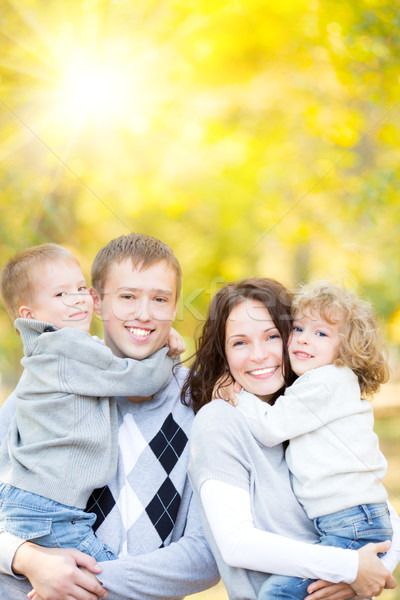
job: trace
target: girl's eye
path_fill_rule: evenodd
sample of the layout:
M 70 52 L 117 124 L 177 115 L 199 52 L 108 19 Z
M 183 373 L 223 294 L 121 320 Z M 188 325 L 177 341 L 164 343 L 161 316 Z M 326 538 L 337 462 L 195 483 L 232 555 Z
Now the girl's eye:
M 293 331 L 300 333 L 304 330 L 299 326 L 294 326 L 293 329 Z
M 327 337 L 327 334 L 321 331 L 317 331 L 319 332 L 316 332 L 316 335 L 320 337 Z
M 86 286 L 82 286 L 78 288 L 78 292 L 85 291 L 87 290 L 87 287 Z

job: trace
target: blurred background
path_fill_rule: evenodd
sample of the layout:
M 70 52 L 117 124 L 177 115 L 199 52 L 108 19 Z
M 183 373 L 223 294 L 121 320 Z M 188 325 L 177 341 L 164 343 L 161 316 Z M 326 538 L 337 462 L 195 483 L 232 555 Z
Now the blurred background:
M 398 240 L 400 233 L 399 181 L 400 177 L 400 10 L 389 0 L 281 0 L 277 3 L 258 0 L 3 0 L 0 9 L 0 236 L 1 264 L 21 248 L 45 242 L 62 243 L 80 258 L 86 276 L 97 250 L 112 238 L 134 230 L 158 237 L 172 246 L 183 267 L 184 283 L 176 324 L 192 353 L 194 336 L 205 317 L 210 298 L 225 282 L 249 276 L 273 276 L 291 288 L 304 279 L 324 277 L 352 288 L 376 307 L 389 347 L 393 379 L 374 402 L 382 448 L 390 463 L 386 483 L 393 503 L 400 512 L 400 397 L 400 297 Z M 0 314 L 0 369 L 2 401 L 18 380 L 22 347 L 4 310 Z M 199 596 L 209 600 L 227 598 L 222 585 Z M 385 599 L 400 598 L 399 591 L 385 591 Z M 94 323 L 93 332 L 101 333 L 100 323 Z

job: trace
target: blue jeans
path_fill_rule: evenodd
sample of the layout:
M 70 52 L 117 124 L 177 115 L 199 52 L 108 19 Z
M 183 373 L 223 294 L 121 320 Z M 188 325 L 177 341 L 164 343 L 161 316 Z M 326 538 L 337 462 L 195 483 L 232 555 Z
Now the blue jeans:
M 320 537 L 319 544 L 350 549 L 357 549 L 371 542 L 379 542 L 391 539 L 393 533 L 388 509 L 386 503 L 378 503 L 358 506 L 318 518 L 314 520 L 315 527 Z M 261 588 L 257 600 L 283 600 L 294 599 L 303 600 L 307 595 L 307 587 L 316 580 L 276 575 L 272 575 L 265 582 Z
M 92 556 L 98 561 L 114 560 L 118 557 L 113 551 L 97 538 L 92 529 L 97 516 L 93 513 L 86 513 L 80 509 L 58 503 L 52 500 L 0 482 L 0 531 L 6 531 L 25 540 L 29 540 L 42 546 L 60 548 L 74 548 Z

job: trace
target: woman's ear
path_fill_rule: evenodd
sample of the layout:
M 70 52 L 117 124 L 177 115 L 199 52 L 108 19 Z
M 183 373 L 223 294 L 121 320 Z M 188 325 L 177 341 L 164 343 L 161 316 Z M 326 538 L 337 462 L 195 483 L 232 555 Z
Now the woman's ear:
M 21 317 L 27 319 L 35 320 L 35 316 L 31 308 L 27 306 L 21 306 L 18 311 L 20 316 Z

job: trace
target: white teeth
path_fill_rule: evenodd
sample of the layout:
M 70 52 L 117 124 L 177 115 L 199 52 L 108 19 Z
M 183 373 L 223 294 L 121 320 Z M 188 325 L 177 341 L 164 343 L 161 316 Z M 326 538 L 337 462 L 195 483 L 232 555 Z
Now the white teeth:
M 270 367 L 268 368 L 261 369 L 250 371 L 251 376 L 252 375 L 261 375 L 270 373 L 276 370 L 277 367 Z
M 127 326 L 128 331 L 134 335 L 141 337 L 145 337 L 149 335 L 151 332 L 150 330 L 146 330 L 138 328 L 128 327 Z

